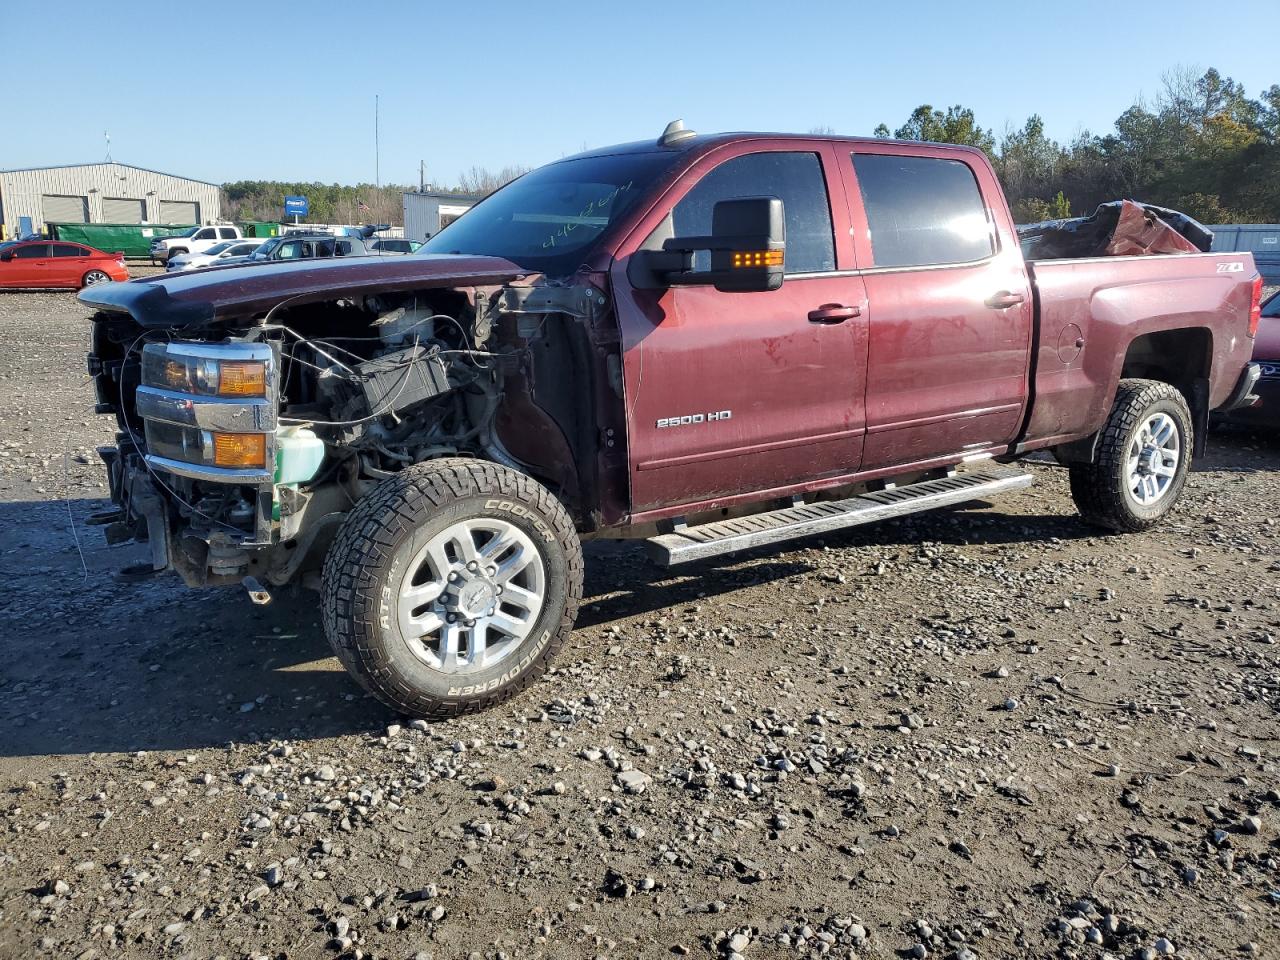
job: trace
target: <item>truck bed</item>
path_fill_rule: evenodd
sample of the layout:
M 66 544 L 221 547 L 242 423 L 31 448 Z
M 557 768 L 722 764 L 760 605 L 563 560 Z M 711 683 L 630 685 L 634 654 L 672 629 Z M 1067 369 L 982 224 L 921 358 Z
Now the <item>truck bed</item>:
M 1249 253 L 1202 253 L 1161 256 L 1100 257 L 1027 261 L 1033 285 L 1037 323 L 1030 378 L 1030 414 L 1018 450 L 1042 448 L 1089 435 L 1103 424 L 1121 376 L 1139 376 L 1155 357 L 1183 363 L 1181 385 L 1195 408 L 1198 391 L 1205 413 L 1225 403 L 1252 348 L 1247 329 L 1256 268 Z

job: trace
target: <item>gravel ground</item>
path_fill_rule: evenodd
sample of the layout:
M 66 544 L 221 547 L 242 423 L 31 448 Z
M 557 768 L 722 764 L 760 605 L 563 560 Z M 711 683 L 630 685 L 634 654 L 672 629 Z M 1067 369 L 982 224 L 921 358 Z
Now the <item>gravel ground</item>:
M 632 546 L 592 545 L 583 619 L 554 672 L 520 698 L 475 718 L 428 724 L 401 720 L 362 694 L 328 654 L 312 594 L 284 595 L 260 609 L 235 592 L 190 593 L 168 577 L 125 585 L 111 571 L 141 558 L 137 546 L 109 548 L 83 518 L 103 507 L 104 485 L 93 447 L 112 438 L 110 420 L 95 416 L 83 364 L 88 324 L 72 294 L 0 294 L 0 521 L 0 956 L 304 958 L 855 957 L 1280 957 L 1280 745 L 1280 524 L 1280 440 L 1240 433 L 1215 436 L 1173 519 L 1149 535 L 1098 538 L 1075 518 L 1062 469 L 1036 462 L 1037 486 L 1004 499 L 670 573 L 651 566 Z

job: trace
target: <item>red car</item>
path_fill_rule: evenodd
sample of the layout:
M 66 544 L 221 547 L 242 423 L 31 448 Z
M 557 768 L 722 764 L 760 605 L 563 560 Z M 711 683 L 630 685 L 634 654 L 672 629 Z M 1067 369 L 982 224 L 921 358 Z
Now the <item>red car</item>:
M 1254 405 L 1237 409 L 1224 418 L 1231 422 L 1261 427 L 1280 428 L 1280 293 L 1275 293 L 1262 305 L 1252 358 L 1260 367 L 1260 377 L 1251 392 L 1259 398 Z
M 0 288 L 66 288 L 77 289 L 110 281 L 124 281 L 129 279 L 123 253 L 107 253 L 80 244 L 54 241 L 33 240 L 29 241 L 11 241 L 0 244 Z

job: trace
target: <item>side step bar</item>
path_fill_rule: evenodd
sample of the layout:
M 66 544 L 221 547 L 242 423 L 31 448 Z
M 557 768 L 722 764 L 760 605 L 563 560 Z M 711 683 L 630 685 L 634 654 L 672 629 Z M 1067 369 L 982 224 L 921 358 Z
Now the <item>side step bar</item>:
M 671 533 L 659 535 L 646 541 L 647 552 L 658 563 L 669 566 L 827 532 L 965 502 L 1028 486 L 1032 483 L 1033 475 L 1016 469 L 989 465 L 982 468 L 835 501 L 822 501 L 689 527 L 681 527 Z

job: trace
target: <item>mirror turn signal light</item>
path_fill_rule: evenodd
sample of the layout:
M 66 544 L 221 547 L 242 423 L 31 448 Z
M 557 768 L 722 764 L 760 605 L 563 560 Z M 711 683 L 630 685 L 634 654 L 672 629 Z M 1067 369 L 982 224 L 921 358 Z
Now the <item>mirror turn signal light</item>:
M 735 268 L 777 266 L 783 265 L 783 250 L 766 250 L 762 251 L 753 251 L 733 252 L 731 266 Z
M 237 433 L 213 433 L 214 455 L 213 460 L 216 467 L 246 468 L 265 468 L 266 452 L 266 435 L 258 433 L 245 434 Z

